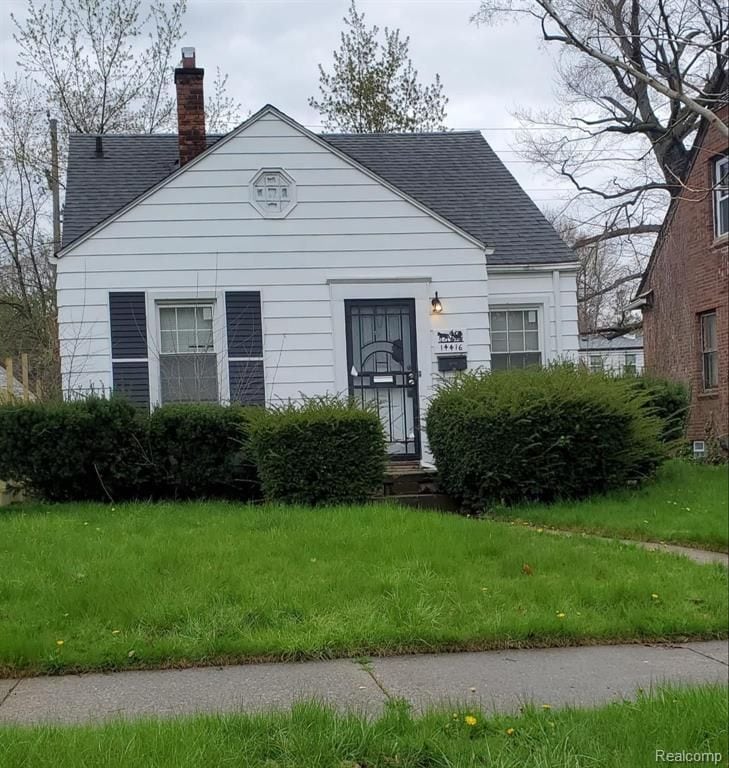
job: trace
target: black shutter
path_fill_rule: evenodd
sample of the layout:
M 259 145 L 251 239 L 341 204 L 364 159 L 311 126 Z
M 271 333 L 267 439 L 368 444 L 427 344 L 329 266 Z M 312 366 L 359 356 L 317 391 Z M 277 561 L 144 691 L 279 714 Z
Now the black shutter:
M 254 359 L 263 357 L 263 342 L 260 293 L 256 291 L 237 291 L 225 293 L 227 334 L 229 367 L 229 386 L 231 402 L 253 405 L 263 405 L 265 401 L 264 372 L 263 361 Z
M 115 392 L 125 395 L 132 403 L 149 408 L 149 381 L 146 312 L 146 301 L 144 292 L 110 292 L 109 300 L 113 388 Z

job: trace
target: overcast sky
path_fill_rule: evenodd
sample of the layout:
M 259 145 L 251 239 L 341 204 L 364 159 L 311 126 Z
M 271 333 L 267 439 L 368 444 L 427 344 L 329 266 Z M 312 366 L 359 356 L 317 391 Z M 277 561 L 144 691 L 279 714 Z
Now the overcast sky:
M 568 197 L 566 184 L 560 193 L 557 182 L 542 175 L 515 155 L 513 129 L 517 124 L 510 114 L 516 106 L 543 107 L 553 103 L 551 53 L 541 47 L 537 28 L 527 22 L 490 28 L 478 27 L 468 21 L 478 7 L 478 0 L 358 0 L 358 7 L 365 12 L 367 25 L 398 27 L 411 38 L 410 54 L 423 82 L 428 83 L 439 72 L 449 100 L 447 126 L 454 129 L 480 129 L 498 154 L 540 206 L 554 205 Z M 205 68 L 210 81 L 217 66 L 230 75 L 228 90 L 242 105 L 245 113 L 259 109 L 264 104 L 270 102 L 309 128 L 319 129 L 320 115 L 307 106 L 307 98 L 318 93 L 318 62 L 327 65 L 338 42 L 349 0 L 189 0 L 184 44 L 196 47 L 198 65 Z M 11 11 L 22 17 L 27 0 L 0 0 L 0 67 L 6 75 L 13 73 L 17 56 L 9 15 Z

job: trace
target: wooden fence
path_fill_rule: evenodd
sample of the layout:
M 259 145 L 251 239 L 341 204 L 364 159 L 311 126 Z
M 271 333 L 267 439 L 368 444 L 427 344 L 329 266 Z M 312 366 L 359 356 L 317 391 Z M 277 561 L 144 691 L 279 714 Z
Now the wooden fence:
M 28 353 L 22 353 L 20 357 L 20 371 L 16 371 L 13 358 L 5 358 L 4 365 L 0 366 L 0 402 L 4 401 L 15 400 L 26 402 L 36 399 L 36 394 L 31 390 L 30 383 Z M 20 378 L 15 377 L 19 375 Z

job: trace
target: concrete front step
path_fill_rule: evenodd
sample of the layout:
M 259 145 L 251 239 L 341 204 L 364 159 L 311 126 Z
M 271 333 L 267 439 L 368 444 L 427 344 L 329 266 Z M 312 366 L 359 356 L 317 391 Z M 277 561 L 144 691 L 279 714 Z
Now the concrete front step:
M 412 494 L 403 494 L 391 495 L 384 498 L 389 502 L 393 502 L 405 506 L 415 508 L 437 510 L 447 512 L 458 512 L 458 504 L 449 496 L 442 493 L 414 493 Z

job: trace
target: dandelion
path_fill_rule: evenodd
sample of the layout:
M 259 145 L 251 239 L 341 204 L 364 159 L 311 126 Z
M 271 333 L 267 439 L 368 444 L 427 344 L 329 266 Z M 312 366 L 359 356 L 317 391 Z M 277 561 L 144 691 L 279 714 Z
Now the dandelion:
M 559 619 L 564 619 L 566 615 L 564 612 L 557 612 L 557 614 L 556 614 Z
M 464 722 L 469 726 L 473 727 L 477 724 L 477 720 L 474 716 L 470 715 L 466 715 L 464 718 Z
M 542 709 L 545 710 L 550 710 L 552 705 L 544 703 L 546 704 L 542 704 Z
M 61 646 L 63 646 L 65 641 L 61 639 L 59 639 L 56 641 L 56 645 L 60 647 Z
M 511 736 L 515 733 L 515 729 L 512 727 L 510 727 L 506 729 L 505 733 L 510 736 Z
M 652 599 L 656 600 L 657 599 L 659 598 L 659 595 L 655 593 L 652 593 L 651 595 Z
M 453 713 L 452 716 L 453 719 L 456 720 L 458 719 L 458 715 L 457 713 Z

